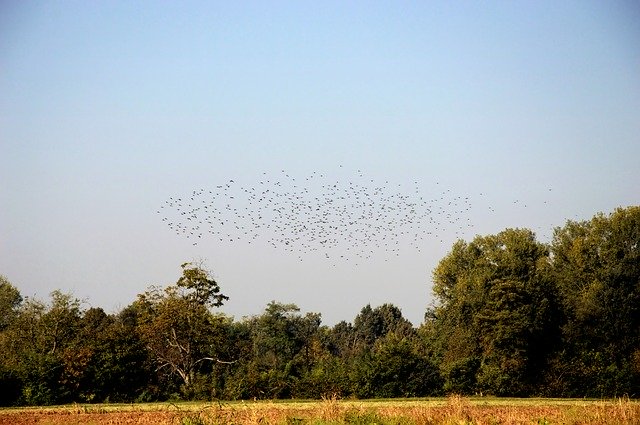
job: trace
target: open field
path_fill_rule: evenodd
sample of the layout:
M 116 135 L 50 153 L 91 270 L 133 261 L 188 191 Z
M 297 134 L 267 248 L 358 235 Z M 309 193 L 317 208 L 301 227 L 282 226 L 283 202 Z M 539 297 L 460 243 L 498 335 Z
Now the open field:
M 627 424 L 632 425 L 640 423 L 640 401 L 623 398 L 612 400 L 483 398 L 450 396 L 446 398 L 377 400 L 345 400 L 327 399 L 320 401 L 283 401 L 217 402 L 211 403 L 195 402 L 131 404 L 103 404 L 24 408 L 10 408 L 0 410 L 0 425 L 22 425 L 31 424 L 54 425 L 78 425 L 105 424 L 116 425 L 145 424 L 200 425 L 244 424 L 311 424 L 315 425 L 344 424 L 383 424 L 387 425 L 454 424 L 476 425 L 517 424 Z

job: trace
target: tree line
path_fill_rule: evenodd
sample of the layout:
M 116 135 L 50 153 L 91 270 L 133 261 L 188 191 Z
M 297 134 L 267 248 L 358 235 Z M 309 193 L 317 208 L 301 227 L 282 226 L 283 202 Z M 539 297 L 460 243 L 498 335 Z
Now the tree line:
M 47 302 L 24 296 L 3 276 L 0 283 L 0 405 L 39 405 L 75 402 L 122 402 L 189 399 L 226 399 L 318 398 L 331 395 L 360 398 L 430 396 L 453 393 L 510 396 L 596 397 L 640 396 L 640 207 L 636 206 L 599 214 L 587 221 L 570 221 L 556 229 L 549 245 L 536 240 L 534 232 L 526 229 L 507 229 L 497 234 L 457 241 L 433 271 L 434 304 L 426 310 L 424 322 L 414 327 L 395 305 L 364 306 L 352 322 L 343 321 L 331 327 L 322 324 L 320 313 L 301 313 L 297 305 L 271 302 L 261 314 L 237 321 L 214 310 L 228 300 L 221 288 L 201 264 L 184 263 L 179 281 L 167 287 L 151 287 L 118 313 L 108 314 L 101 308 L 83 308 L 83 303 L 72 295 L 54 290 Z

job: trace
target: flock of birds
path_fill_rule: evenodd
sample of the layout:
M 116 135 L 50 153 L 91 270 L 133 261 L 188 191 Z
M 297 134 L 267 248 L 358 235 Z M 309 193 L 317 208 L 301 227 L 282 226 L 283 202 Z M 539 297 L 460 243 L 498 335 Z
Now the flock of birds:
M 195 246 L 207 236 L 223 242 L 245 241 L 249 244 L 262 238 L 275 249 L 283 249 L 296 255 L 301 261 L 306 254 L 315 253 L 330 259 L 354 260 L 370 258 L 382 250 L 388 254 L 399 255 L 400 249 L 407 246 L 420 250 L 426 237 L 442 241 L 444 231 L 454 231 L 457 237 L 461 237 L 473 226 L 470 216 L 472 205 L 469 197 L 453 195 L 450 190 L 439 190 L 435 196 L 423 197 L 417 181 L 409 187 L 384 181 L 377 183 L 358 170 L 356 178 L 343 181 L 333 179 L 317 171 L 299 180 L 283 170 L 275 175 L 262 174 L 262 179 L 249 187 L 244 187 L 232 179 L 211 189 L 199 189 L 181 197 L 171 197 L 162 204 L 157 212 L 169 228 L 178 235 L 188 238 Z

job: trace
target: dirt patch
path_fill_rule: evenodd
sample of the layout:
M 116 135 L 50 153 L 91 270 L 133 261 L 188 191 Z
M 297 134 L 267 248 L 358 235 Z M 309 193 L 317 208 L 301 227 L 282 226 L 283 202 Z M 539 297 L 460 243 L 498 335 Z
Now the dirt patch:
M 177 413 L 148 411 L 150 412 L 118 412 L 96 413 L 75 413 L 71 412 L 67 413 L 59 412 L 28 412 L 4 413 L 0 414 L 0 425 L 114 425 L 150 425 L 154 424 L 165 425 L 175 425 L 180 423 L 180 417 Z

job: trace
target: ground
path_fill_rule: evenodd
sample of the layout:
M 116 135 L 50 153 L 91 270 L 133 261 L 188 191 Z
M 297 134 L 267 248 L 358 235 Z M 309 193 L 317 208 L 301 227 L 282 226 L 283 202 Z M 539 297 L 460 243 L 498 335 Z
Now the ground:
M 0 410 L 0 425 L 101 425 L 160 424 L 183 425 L 265 424 L 271 425 L 290 424 L 311 424 L 315 425 L 342 424 L 436 425 L 445 424 L 487 425 L 508 424 L 565 424 L 584 425 L 607 424 L 634 425 L 640 423 L 640 401 L 627 399 L 601 400 L 567 399 L 524 399 L 451 396 L 447 398 L 377 400 L 339 400 L 334 398 L 317 401 L 184 402 L 175 403 L 121 404 L 101 404 L 46 407 L 10 408 Z

